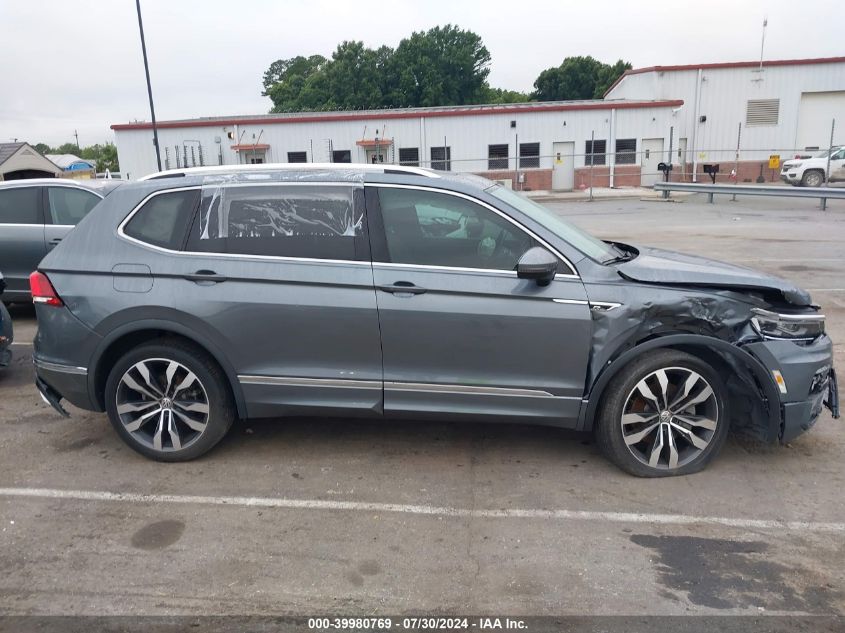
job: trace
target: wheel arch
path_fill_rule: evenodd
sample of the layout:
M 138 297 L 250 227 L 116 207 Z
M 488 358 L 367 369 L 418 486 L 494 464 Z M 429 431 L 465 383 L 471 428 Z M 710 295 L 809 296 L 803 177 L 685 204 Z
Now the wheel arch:
M 647 340 L 622 353 L 606 366 L 589 388 L 581 408 L 577 429 L 588 431 L 592 430 L 596 414 L 606 388 L 614 376 L 636 359 L 648 352 L 661 349 L 674 349 L 688 353 L 721 370 L 737 374 L 744 389 L 731 389 L 731 395 L 747 397 L 751 410 L 750 421 L 759 421 L 756 428 L 751 424 L 751 434 L 767 442 L 775 442 L 779 438 L 781 421 L 780 402 L 777 386 L 764 365 L 752 355 L 738 347 L 720 339 L 694 334 L 671 334 Z
M 111 330 L 100 342 L 92 357 L 90 367 L 94 370 L 89 373 L 88 387 L 91 400 L 101 411 L 105 410 L 104 394 L 107 376 L 115 361 L 128 350 L 140 344 L 169 336 L 174 336 L 184 339 L 200 348 L 211 356 L 224 372 L 230 387 L 236 406 L 238 417 L 246 418 L 246 403 L 237 377 L 237 373 L 220 348 L 202 333 L 176 322 L 160 319 L 145 319 L 128 323 Z

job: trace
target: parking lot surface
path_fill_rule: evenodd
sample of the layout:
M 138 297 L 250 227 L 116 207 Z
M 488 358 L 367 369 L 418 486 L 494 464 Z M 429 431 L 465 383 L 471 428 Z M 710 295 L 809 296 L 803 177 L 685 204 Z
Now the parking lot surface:
M 0 376 L 0 614 L 319 614 L 495 613 L 519 615 L 566 614 L 845 614 L 845 470 L 843 425 L 825 413 L 814 429 L 788 446 L 768 447 L 731 437 L 721 457 L 700 475 L 644 481 L 622 473 L 599 456 L 589 437 L 553 429 L 521 426 L 308 419 L 239 422 L 214 452 L 190 464 L 160 464 L 143 459 L 122 444 L 103 415 L 71 409 L 72 418 L 62 419 L 40 400 L 32 383 L 31 345 L 36 326 L 31 306 L 12 306 L 16 337 L 13 364 Z M 841 376 L 845 368 L 845 203 L 831 202 L 823 213 L 815 201 L 719 200 L 712 206 L 696 195 L 677 202 L 626 200 L 548 203 L 555 211 L 601 237 L 695 253 L 753 267 L 787 278 L 808 289 L 825 310 Z

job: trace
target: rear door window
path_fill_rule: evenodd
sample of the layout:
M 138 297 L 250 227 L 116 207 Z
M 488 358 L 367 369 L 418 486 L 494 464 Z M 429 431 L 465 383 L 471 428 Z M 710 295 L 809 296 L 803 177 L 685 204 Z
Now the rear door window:
M 66 187 L 47 187 L 47 193 L 49 217 L 53 225 L 76 226 L 96 204 L 102 199 L 92 192 L 78 188 Z
M 187 250 L 195 252 L 203 252 L 316 259 L 353 260 L 369 258 L 363 231 L 363 189 L 340 185 L 290 185 L 281 184 L 213 187 L 205 189 L 200 210 L 192 227 Z
M 200 196 L 200 189 L 192 189 L 161 193 L 150 198 L 132 217 L 122 230 L 126 235 L 146 243 L 171 250 L 179 250 L 183 243 L 188 224 L 199 202 Z
M 40 196 L 40 187 L 16 187 L 5 189 L 0 189 L 0 224 L 44 224 L 41 215 L 39 200 Z

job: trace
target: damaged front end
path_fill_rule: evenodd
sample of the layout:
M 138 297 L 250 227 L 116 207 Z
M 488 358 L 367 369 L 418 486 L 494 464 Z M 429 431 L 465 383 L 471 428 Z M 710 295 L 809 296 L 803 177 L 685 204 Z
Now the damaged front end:
M 588 377 L 586 406 L 582 412 L 583 428 L 589 427 L 605 384 L 634 358 L 651 349 L 669 347 L 697 355 L 717 369 L 728 387 L 732 426 L 741 433 L 766 442 L 788 442 L 813 426 L 826 406 L 834 418 L 839 418 L 838 395 L 831 340 L 824 331 L 824 318 L 806 292 L 786 282 L 748 269 L 694 257 L 645 248 L 635 261 L 605 268 L 610 274 L 606 283 L 587 283 L 587 293 L 594 304 L 591 364 Z M 611 309 L 598 306 L 604 301 Z

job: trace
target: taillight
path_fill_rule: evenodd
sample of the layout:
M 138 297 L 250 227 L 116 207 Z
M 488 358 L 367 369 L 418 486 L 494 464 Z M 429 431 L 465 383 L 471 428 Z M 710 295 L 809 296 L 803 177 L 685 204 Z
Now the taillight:
M 37 271 L 32 273 L 29 278 L 32 297 L 34 303 L 44 304 L 59 307 L 64 305 L 49 280 L 47 276 L 43 273 Z

